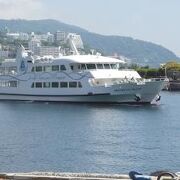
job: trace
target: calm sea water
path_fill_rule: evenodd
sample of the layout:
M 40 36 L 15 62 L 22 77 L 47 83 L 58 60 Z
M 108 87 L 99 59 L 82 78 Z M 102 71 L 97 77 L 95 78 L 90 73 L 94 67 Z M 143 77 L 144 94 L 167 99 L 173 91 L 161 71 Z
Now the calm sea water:
M 80 104 L 48 103 L 14 102 L 0 102 L 0 172 L 27 172 L 31 171 L 86 172 L 111 173 L 127 173 L 131 170 L 135 170 L 146 173 L 149 173 L 156 170 L 165 169 L 176 171 L 180 171 L 180 93 L 161 92 L 162 98 L 160 105 L 144 106 L 110 105 Z

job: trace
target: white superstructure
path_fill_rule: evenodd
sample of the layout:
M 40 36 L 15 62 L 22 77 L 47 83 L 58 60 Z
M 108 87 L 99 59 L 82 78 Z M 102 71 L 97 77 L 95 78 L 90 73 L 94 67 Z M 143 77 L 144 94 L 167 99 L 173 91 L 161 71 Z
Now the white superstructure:
M 152 79 L 146 80 L 141 78 L 139 74 L 135 71 L 122 68 L 125 62 L 114 58 L 105 57 L 98 55 L 80 55 L 64 56 L 57 58 L 53 58 L 49 56 L 45 57 L 34 58 L 31 53 L 26 51 L 23 47 L 21 47 L 15 60 L 11 60 L 3 62 L 0 67 L 0 99 L 9 100 L 20 100 L 43 101 L 53 101 L 76 102 L 85 102 L 130 103 L 150 103 L 160 92 L 166 81 L 163 79 Z

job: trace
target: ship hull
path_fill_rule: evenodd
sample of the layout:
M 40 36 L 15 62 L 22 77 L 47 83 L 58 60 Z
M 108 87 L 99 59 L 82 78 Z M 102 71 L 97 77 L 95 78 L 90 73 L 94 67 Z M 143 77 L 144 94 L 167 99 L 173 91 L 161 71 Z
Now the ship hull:
M 101 89 L 98 93 L 97 90 L 93 93 L 83 94 L 70 94 L 66 95 L 58 94 L 50 94 L 52 95 L 46 94 L 22 94 L 0 93 L 0 100 L 9 100 L 30 101 L 35 101 L 56 102 L 76 102 L 81 103 L 79 102 L 96 103 L 129 103 L 144 104 L 151 103 L 157 96 L 161 90 L 163 82 L 156 82 L 152 83 L 149 83 L 145 85 L 137 86 L 132 85 L 131 90 L 129 86 L 129 85 L 123 88 L 118 85 L 111 87 L 107 87 L 103 89 L 105 90 Z M 126 89 L 128 88 L 129 90 Z
M 39 101 L 50 102 L 75 102 L 80 103 L 84 102 L 89 103 L 131 103 L 144 104 L 151 103 L 151 100 L 148 100 L 148 98 L 146 98 L 146 101 L 136 101 L 135 98 L 134 94 L 120 95 L 99 94 L 95 95 L 75 95 L 67 96 L 55 95 L 51 96 L 47 95 L 23 95 L 1 94 L 0 96 L 0 100 L 6 100 L 25 101 L 34 101 L 41 102 Z M 151 96 L 150 97 L 151 99 Z

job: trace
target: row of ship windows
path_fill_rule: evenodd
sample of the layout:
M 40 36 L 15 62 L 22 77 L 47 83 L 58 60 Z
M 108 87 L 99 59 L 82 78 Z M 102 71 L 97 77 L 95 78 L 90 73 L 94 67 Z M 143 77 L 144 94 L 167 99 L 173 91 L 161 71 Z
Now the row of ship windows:
M 16 81 L 0 81 L 0 87 L 17 87 L 18 86 L 18 82 Z
M 74 65 L 72 65 L 70 66 L 71 70 L 77 70 L 75 69 L 82 70 L 86 70 L 101 69 L 117 69 L 118 67 L 118 65 L 116 64 L 78 64 L 78 66 Z M 32 72 L 44 72 L 59 71 L 66 71 L 66 66 L 64 65 L 53 65 L 51 66 L 38 66 L 32 67 Z
M 72 65 L 70 66 L 71 70 L 85 70 L 102 69 L 117 69 L 118 67 L 118 65 L 116 64 L 80 64 L 76 65 Z M 66 66 L 64 65 L 53 65 L 51 66 L 36 66 L 32 67 L 32 72 L 44 72 L 61 71 L 66 71 Z M 14 66 L 10 67 L 0 67 L 0 74 L 4 73 L 8 73 L 17 72 L 17 67 L 13 67 Z
M 17 72 L 17 67 L 13 66 L 11 67 L 0 67 L 0 74 L 10 74 L 16 72 Z
M 65 71 L 66 69 L 65 65 L 59 65 L 61 66 L 57 65 L 54 65 L 50 66 L 38 66 L 32 67 L 32 72 L 43 72 L 44 70 L 44 72 L 59 71 Z
M 92 69 L 117 69 L 118 68 L 117 64 L 107 64 L 109 63 L 105 64 L 101 64 L 97 63 L 99 64 L 82 64 L 78 65 L 78 69 L 84 70 L 89 69 L 89 70 Z
M 33 82 L 31 87 L 34 88 L 82 88 L 82 86 L 81 82 L 72 81 L 70 82 Z

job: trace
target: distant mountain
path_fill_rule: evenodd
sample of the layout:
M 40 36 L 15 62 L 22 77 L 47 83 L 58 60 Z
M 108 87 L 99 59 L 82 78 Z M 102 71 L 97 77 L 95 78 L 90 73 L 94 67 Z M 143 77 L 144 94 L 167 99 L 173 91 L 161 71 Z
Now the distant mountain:
M 43 33 L 50 32 L 54 33 L 55 31 L 60 30 L 68 32 L 73 32 L 77 33 L 81 35 L 84 43 L 93 48 L 100 50 L 103 54 L 108 55 L 118 54 L 126 57 L 132 60 L 133 63 L 138 63 L 142 65 L 159 66 L 159 64 L 163 63 L 169 60 L 179 60 L 179 58 L 171 51 L 159 45 L 153 43 L 140 40 L 134 39 L 130 37 L 114 36 L 106 36 L 98 34 L 92 33 L 84 29 L 80 28 L 76 26 L 70 25 L 60 22 L 56 20 L 46 19 L 48 20 L 0 20 L 0 30 L 7 26 L 11 32 L 37 32 L 35 33 L 41 32 Z

